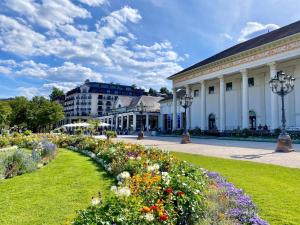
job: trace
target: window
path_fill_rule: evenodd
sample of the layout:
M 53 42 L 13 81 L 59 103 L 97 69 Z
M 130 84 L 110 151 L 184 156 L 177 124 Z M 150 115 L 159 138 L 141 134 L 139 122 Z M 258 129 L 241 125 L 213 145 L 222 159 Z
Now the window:
M 254 78 L 252 77 L 253 78 L 248 78 L 248 87 L 253 87 L 254 85 Z
M 208 90 L 209 95 L 210 94 L 214 94 L 214 86 L 210 86 Z
M 226 83 L 226 91 L 231 91 L 232 89 L 232 85 L 233 87 L 232 82 L 228 82 L 230 83 Z
M 199 95 L 199 90 L 197 89 L 198 90 L 194 90 L 194 97 L 198 97 Z

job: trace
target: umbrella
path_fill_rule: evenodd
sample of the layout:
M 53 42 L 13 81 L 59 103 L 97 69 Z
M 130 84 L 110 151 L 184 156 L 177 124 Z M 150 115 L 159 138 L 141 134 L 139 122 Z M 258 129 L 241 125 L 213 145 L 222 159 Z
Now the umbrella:
M 68 124 L 62 126 L 64 127 L 88 127 L 91 125 L 88 123 L 72 123 L 74 124 Z

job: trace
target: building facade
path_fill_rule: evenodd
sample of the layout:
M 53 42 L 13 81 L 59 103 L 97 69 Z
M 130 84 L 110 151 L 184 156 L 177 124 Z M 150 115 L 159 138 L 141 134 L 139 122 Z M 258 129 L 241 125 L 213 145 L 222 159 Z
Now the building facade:
M 260 125 L 266 125 L 271 131 L 281 126 L 281 102 L 278 96 L 273 94 L 269 86 L 269 80 L 276 75 L 277 71 L 282 70 L 286 73 L 292 75 L 296 78 L 294 91 L 286 96 L 286 108 L 287 126 L 290 128 L 300 128 L 300 106 L 299 102 L 300 90 L 300 21 L 294 23 L 257 37 L 229 48 L 182 71 L 168 78 L 172 81 L 173 89 L 173 99 L 161 103 L 161 127 L 166 129 L 163 121 L 166 121 L 163 117 L 168 117 L 167 122 L 168 126 L 174 129 L 180 127 L 179 122 L 182 114 L 182 110 L 178 105 L 178 90 L 184 90 L 186 94 L 193 96 L 193 103 L 186 117 L 188 129 L 192 129 L 198 127 L 204 130 L 217 129 L 221 131 L 243 128 L 255 129 Z
M 132 132 L 133 133 L 142 129 L 146 131 L 150 131 L 158 129 L 159 125 L 160 106 L 159 101 L 162 100 L 162 97 L 146 96 L 140 96 L 136 97 L 130 96 L 119 96 L 114 104 L 113 109 L 108 115 L 103 116 L 99 118 L 102 122 L 110 124 L 110 128 L 114 130 L 123 131 L 128 131 L 128 133 Z
M 88 79 L 85 83 L 67 92 L 65 96 L 64 105 L 65 119 L 64 123 L 71 123 L 79 121 L 86 121 L 87 119 L 99 117 L 106 115 L 111 111 L 112 107 L 115 103 L 119 96 L 141 96 L 146 94 L 143 89 L 138 89 L 132 86 L 128 86 L 116 84 L 109 84 L 105 83 L 91 82 Z

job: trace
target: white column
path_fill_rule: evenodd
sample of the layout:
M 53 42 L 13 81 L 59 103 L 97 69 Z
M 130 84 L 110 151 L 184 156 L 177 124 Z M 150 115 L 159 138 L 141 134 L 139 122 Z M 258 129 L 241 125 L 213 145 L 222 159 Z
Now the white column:
M 279 127 L 278 122 L 279 115 L 278 108 L 278 99 L 277 95 L 273 93 L 271 89 L 270 90 L 270 94 L 271 112 L 271 120 L 270 129 L 273 130 Z M 270 79 L 274 78 L 275 77 L 277 72 L 276 67 L 276 63 L 274 62 L 269 64 L 270 70 Z
M 173 130 L 176 130 L 177 128 L 177 101 L 176 88 L 173 88 L 173 122 L 172 120 L 173 126 Z
M 121 115 L 121 129 L 125 129 L 123 127 L 123 115 Z
M 118 128 L 118 115 L 116 115 L 115 126 L 116 131 Z
M 188 130 L 191 129 L 191 107 L 186 109 L 188 110 L 186 111 L 187 115 L 185 115 L 186 117 L 186 125 L 188 126 L 186 126 Z M 188 85 L 185 86 L 186 91 L 186 95 L 191 96 L 191 93 L 190 86 Z
M 150 114 L 146 113 L 146 131 L 149 131 L 149 115 Z
M 201 81 L 201 129 L 202 131 L 205 130 L 206 126 L 206 90 L 205 81 L 203 81 L 205 80 Z
M 136 131 L 136 115 L 134 112 L 133 117 L 133 130 Z
M 249 128 L 249 105 L 248 88 L 248 74 L 246 69 L 241 71 L 242 77 L 242 128 Z
M 219 120 L 219 129 L 220 131 L 224 131 L 225 129 L 225 86 L 224 77 L 222 76 L 219 77 L 220 81 L 220 94 L 219 92 L 220 99 Z
M 129 131 L 129 115 L 127 115 L 127 128 Z

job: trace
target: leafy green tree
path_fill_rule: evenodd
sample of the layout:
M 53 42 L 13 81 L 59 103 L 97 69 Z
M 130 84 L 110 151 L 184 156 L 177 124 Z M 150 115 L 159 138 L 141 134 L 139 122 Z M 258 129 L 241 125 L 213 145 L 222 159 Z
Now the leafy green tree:
M 167 87 L 161 87 L 160 89 L 160 93 L 163 94 L 170 95 L 171 93 L 168 89 Z
M 27 126 L 27 118 L 29 110 L 29 102 L 26 97 L 16 97 L 16 98 L 10 101 L 9 100 L 9 104 L 12 109 L 11 117 L 10 121 L 10 125 L 12 126 L 25 127 Z
M 91 119 L 87 121 L 90 125 L 89 130 L 91 133 L 91 134 L 97 132 L 99 127 L 101 123 L 100 120 L 96 119 Z
M 4 128 L 8 126 L 9 126 L 10 118 L 12 113 L 12 109 L 9 103 L 10 102 L 3 101 L 1 102 L 0 103 L 0 128 Z
M 60 89 L 56 87 L 53 87 L 52 90 L 51 94 L 49 95 L 50 101 L 54 101 L 55 100 L 59 97 L 64 96 L 64 92 Z
M 156 90 L 152 88 L 150 88 L 149 91 L 148 91 L 150 96 L 157 96 L 158 94 Z

